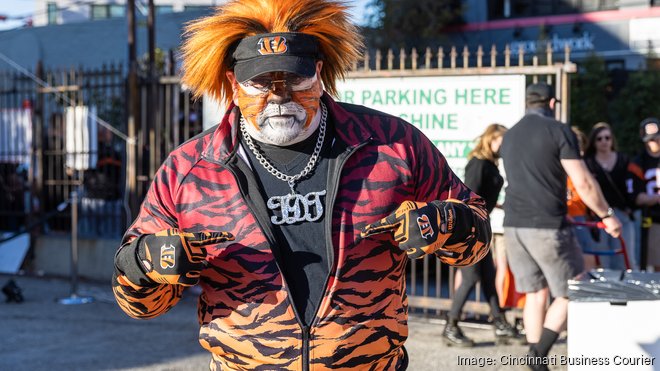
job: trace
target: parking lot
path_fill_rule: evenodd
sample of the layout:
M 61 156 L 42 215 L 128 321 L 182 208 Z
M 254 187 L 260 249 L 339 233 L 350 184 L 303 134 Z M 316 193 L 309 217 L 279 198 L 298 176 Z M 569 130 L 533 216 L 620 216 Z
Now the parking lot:
M 81 295 L 90 295 L 96 300 L 92 303 L 77 305 L 62 305 L 57 299 L 70 297 L 71 285 L 67 279 L 19 276 L 13 278 L 22 290 L 25 300 L 21 304 L 0 302 L 0 370 L 31 370 L 142 370 L 146 371 L 167 370 L 207 370 L 210 357 L 197 341 L 196 297 L 192 294 L 185 295 L 181 302 L 168 313 L 155 319 L 145 321 L 132 319 L 125 315 L 114 302 L 110 285 L 97 282 L 81 282 L 77 291 Z M 409 322 L 409 337 L 406 347 L 410 356 L 409 370 L 419 371 L 444 370 L 526 370 L 527 367 L 504 365 L 513 358 L 525 355 L 526 347 L 522 345 L 494 346 L 492 329 L 487 324 L 467 323 L 462 325 L 467 335 L 479 342 L 475 348 L 465 349 L 444 346 L 440 337 L 444 324 L 440 319 L 412 315 Z M 553 349 L 552 354 L 566 354 L 566 342 L 562 340 Z M 0 275 L 0 285 L 4 285 L 11 277 Z M 489 361 L 492 365 L 469 365 L 465 362 L 478 362 L 485 363 Z M 554 370 L 563 370 L 563 367 L 550 367 Z

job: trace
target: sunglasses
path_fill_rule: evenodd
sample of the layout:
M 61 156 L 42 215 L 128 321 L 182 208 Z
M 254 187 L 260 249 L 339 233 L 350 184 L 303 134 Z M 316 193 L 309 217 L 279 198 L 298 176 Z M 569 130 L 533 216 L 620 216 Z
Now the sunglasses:
M 243 90 L 250 95 L 265 95 L 276 89 L 276 84 L 280 84 L 284 89 L 295 92 L 307 90 L 311 88 L 317 80 L 316 75 L 309 77 L 305 77 L 293 74 L 282 74 L 280 79 L 275 80 L 268 76 L 261 76 L 238 84 L 243 88 Z
M 600 142 L 601 141 L 609 141 L 611 140 L 611 136 L 600 136 L 596 138 L 596 141 Z

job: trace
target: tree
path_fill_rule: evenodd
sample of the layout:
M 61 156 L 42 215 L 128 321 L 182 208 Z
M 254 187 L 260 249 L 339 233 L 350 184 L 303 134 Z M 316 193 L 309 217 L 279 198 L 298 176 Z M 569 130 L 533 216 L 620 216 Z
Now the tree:
M 571 103 L 570 122 L 588 134 L 595 123 L 603 121 L 610 123 L 620 151 L 630 154 L 638 152 L 641 148 L 639 133 L 639 122 L 647 117 L 660 117 L 660 103 L 657 92 L 660 91 L 660 71 L 654 70 L 642 70 L 630 72 L 619 71 L 618 75 L 628 76 L 622 79 L 623 84 L 618 85 L 613 82 L 612 72 L 608 71 L 602 58 L 594 54 L 583 61 L 580 65 L 579 72 L 571 79 Z
M 584 132 L 588 134 L 594 124 L 601 121 L 610 122 L 610 115 L 608 109 L 609 104 L 608 99 L 611 82 L 608 71 L 606 70 L 604 60 L 598 56 L 592 53 L 580 66 L 579 73 L 574 76 L 571 81 L 571 105 L 570 120 L 571 124 L 576 126 Z
M 658 91 L 660 91 L 660 71 L 654 70 L 640 70 L 631 73 L 629 76 L 625 86 L 618 95 L 613 104 L 617 125 L 613 129 L 619 145 L 622 150 L 631 153 L 638 152 L 642 147 L 639 134 L 639 124 L 644 118 L 651 117 L 660 117 L 660 100 L 658 97 Z
M 371 0 L 369 4 L 375 10 L 372 15 L 370 21 L 372 32 L 367 34 L 368 42 L 370 46 L 381 48 L 415 47 L 419 48 L 428 46 L 429 41 L 436 41 L 443 36 L 443 29 L 448 26 L 462 23 L 462 9 L 460 0 Z

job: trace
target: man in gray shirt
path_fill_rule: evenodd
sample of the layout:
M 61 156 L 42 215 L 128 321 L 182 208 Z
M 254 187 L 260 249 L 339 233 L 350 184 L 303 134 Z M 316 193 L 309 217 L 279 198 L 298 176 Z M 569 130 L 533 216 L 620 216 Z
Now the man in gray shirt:
M 549 350 L 566 324 L 568 301 L 568 280 L 580 274 L 584 269 L 582 253 L 566 220 L 566 193 L 567 175 L 571 178 L 579 195 L 587 206 L 601 218 L 608 233 L 615 237 L 620 234 L 621 224 L 605 200 L 597 183 L 589 172 L 580 156 L 576 139 L 569 126 L 553 119 L 553 111 L 556 101 L 551 87 L 543 83 L 528 86 L 526 92 L 526 115 L 505 134 L 500 151 L 508 181 L 505 204 L 504 235 L 508 261 L 514 277 L 517 291 L 526 293 L 526 298 L 523 318 L 530 349 L 529 355 L 535 357 L 547 357 Z M 548 367 L 542 363 L 529 365 L 532 370 L 544 370 Z M 546 311 L 548 293 L 554 299 Z

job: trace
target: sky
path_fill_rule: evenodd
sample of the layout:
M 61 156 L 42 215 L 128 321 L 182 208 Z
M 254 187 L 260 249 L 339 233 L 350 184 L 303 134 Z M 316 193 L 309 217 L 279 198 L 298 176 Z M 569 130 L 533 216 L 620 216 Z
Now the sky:
M 23 16 L 34 13 L 36 1 L 34 0 L 0 0 L 0 15 L 4 15 L 12 17 Z M 365 5 L 371 0 L 350 0 L 350 4 L 354 5 L 353 14 L 353 19 L 359 24 L 364 23 Z M 0 30 L 6 30 L 22 26 L 24 21 L 20 20 L 7 20 L 5 21 L 0 21 Z

